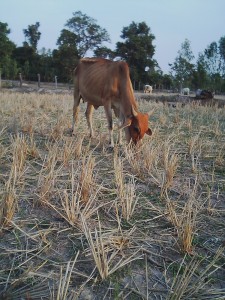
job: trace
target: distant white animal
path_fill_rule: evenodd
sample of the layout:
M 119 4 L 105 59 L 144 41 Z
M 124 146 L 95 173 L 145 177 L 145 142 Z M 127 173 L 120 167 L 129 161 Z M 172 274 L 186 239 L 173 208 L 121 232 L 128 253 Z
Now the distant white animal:
M 144 93 L 147 93 L 152 94 L 153 89 L 152 86 L 148 85 L 145 85 L 144 88 Z
M 188 88 L 183 88 L 182 93 L 184 95 L 189 95 L 190 91 L 190 89 Z

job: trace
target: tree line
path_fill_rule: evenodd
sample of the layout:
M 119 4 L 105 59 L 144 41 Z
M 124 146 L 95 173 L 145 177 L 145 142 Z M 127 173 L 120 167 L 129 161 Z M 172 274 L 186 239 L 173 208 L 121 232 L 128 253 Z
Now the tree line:
M 221 37 L 218 42 L 212 42 L 203 52 L 199 53 L 198 58 L 195 60 L 191 47 L 190 41 L 185 39 L 181 46 L 174 61 L 169 64 L 170 68 L 169 74 L 163 74 L 158 63 L 154 57 L 156 49 L 153 44 L 155 37 L 150 28 L 145 22 L 136 23 L 134 22 L 127 26 L 122 28 L 121 35 L 122 42 L 117 42 L 114 51 L 104 45 L 110 42 L 110 36 L 106 30 L 98 25 L 96 20 L 79 11 L 75 11 L 64 27 L 61 31 L 56 43 L 58 49 L 48 50 L 44 48 L 38 51 L 38 43 L 41 37 L 41 32 L 39 31 L 40 23 L 38 22 L 27 27 L 23 31 L 25 39 L 22 46 L 16 46 L 14 42 L 9 39 L 10 29 L 7 23 L 0 22 L 0 68 L 2 79 L 18 79 L 18 74 L 22 73 L 24 80 L 37 80 L 37 74 L 41 74 L 41 81 L 52 82 L 56 75 L 59 82 L 71 82 L 73 70 L 79 59 L 91 52 L 92 56 L 113 59 L 119 58 L 125 60 L 129 64 L 132 82 L 136 88 L 140 88 L 144 84 L 150 84 L 155 87 L 167 89 L 179 89 L 185 86 L 195 89 L 200 88 L 213 90 L 217 92 L 225 92 L 225 36 Z

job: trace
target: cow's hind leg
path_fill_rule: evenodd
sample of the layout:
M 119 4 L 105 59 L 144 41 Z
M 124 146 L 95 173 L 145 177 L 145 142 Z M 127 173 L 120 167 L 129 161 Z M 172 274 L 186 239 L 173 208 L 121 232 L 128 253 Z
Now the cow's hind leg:
M 90 130 L 90 137 L 93 137 L 93 133 L 92 120 L 92 116 L 94 108 L 94 106 L 88 103 L 87 104 L 87 108 L 85 114 L 89 130 Z
M 79 109 L 80 100 L 81 98 L 79 94 L 79 91 L 75 89 L 74 92 L 74 97 L 73 114 L 72 131 L 72 135 L 76 134 L 75 133 L 75 123 L 76 125 L 78 121 Z

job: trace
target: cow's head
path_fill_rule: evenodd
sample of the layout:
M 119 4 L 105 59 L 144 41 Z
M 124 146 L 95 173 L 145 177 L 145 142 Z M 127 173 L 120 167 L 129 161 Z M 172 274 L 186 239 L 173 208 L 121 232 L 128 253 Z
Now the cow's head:
M 135 145 L 143 138 L 146 133 L 150 136 L 152 135 L 152 131 L 149 127 L 148 121 L 149 117 L 153 114 L 154 110 L 148 113 L 142 113 L 138 112 L 132 108 L 132 116 L 131 118 L 127 118 L 121 128 L 124 128 L 126 136 L 127 142 L 128 142 L 132 141 Z
M 130 138 L 134 144 L 137 144 L 144 136 L 146 134 L 150 136 L 152 135 L 152 132 L 150 128 L 149 127 L 148 121 L 149 117 L 149 114 L 145 114 L 138 112 L 137 115 L 132 117 L 131 125 L 128 128 L 130 134 Z

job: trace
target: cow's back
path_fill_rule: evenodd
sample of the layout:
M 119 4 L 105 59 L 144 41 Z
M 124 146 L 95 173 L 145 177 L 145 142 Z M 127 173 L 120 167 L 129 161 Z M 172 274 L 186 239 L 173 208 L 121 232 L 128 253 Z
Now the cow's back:
M 100 58 L 85 58 L 80 60 L 77 67 L 74 72 L 75 78 L 75 89 L 78 90 L 83 100 L 88 102 L 94 105 L 95 107 L 103 105 L 102 101 L 109 99 L 113 100 L 114 104 L 118 102 L 122 99 L 123 104 L 128 106 L 131 102 L 136 108 L 136 104 L 133 100 L 134 96 L 129 74 L 129 69 L 126 63 L 122 61 L 111 61 L 106 59 Z

